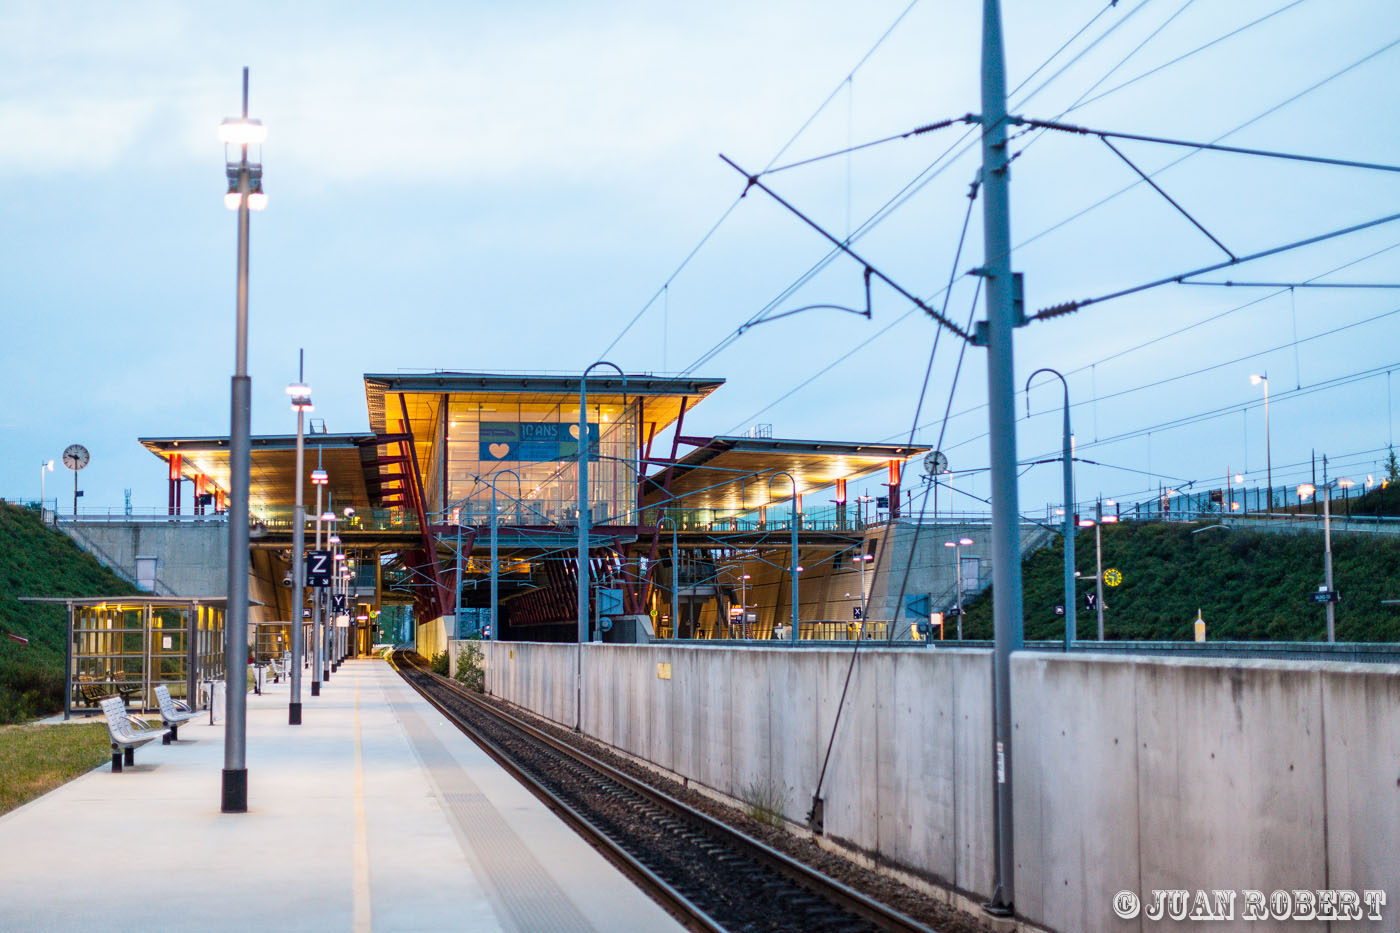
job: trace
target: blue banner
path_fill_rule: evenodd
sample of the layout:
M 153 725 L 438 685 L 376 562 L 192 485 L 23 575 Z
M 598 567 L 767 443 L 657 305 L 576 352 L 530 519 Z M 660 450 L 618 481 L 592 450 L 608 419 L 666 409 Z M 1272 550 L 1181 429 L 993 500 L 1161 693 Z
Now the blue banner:
M 541 462 L 577 459 L 578 450 L 578 425 L 552 422 L 480 422 L 479 427 L 479 459 L 485 461 Z M 598 461 L 599 424 L 588 424 L 589 461 Z

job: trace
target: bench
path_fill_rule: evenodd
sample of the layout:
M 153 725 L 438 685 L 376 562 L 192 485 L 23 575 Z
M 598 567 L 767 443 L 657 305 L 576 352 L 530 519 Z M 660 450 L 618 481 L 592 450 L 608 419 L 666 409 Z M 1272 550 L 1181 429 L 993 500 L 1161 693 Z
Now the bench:
M 155 693 L 162 718 L 163 725 L 169 729 L 169 734 L 162 737 L 162 743 L 167 745 L 174 741 L 178 741 L 178 727 L 182 724 L 195 718 L 198 714 L 194 711 L 184 702 L 176 701 L 171 697 L 168 687 L 162 685 L 155 687 Z
M 281 678 L 287 675 L 287 671 L 286 667 L 281 660 L 274 658 L 268 662 L 273 678 L 274 683 L 280 683 Z
M 103 700 L 110 696 L 119 695 L 124 702 L 129 702 L 130 698 L 140 691 L 140 687 L 133 685 L 103 683 L 84 680 L 80 680 L 77 684 L 78 697 L 92 707 L 99 706 Z
M 134 764 L 134 749 L 168 733 L 168 728 L 157 729 L 139 719 L 133 720 L 128 716 L 125 703 L 120 697 L 109 697 L 100 703 L 106 718 L 111 740 L 112 756 L 112 772 L 119 773 L 123 771 L 123 764 Z

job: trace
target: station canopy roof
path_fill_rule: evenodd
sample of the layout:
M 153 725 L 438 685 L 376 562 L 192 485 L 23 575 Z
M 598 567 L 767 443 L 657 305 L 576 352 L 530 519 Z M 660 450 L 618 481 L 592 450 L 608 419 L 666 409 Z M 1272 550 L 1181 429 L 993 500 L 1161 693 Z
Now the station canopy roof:
M 381 434 L 403 432 L 403 407 L 408 409 L 408 425 L 417 440 L 430 434 L 442 395 L 471 404 L 557 405 L 566 408 L 580 396 L 580 375 L 568 375 L 435 372 L 420 374 L 365 374 L 364 382 L 371 429 Z M 629 374 L 624 378 L 609 370 L 597 370 L 587 378 L 589 403 L 615 405 L 643 400 L 643 431 L 655 424 L 658 433 L 679 419 L 682 403 L 689 409 L 725 383 L 723 379 L 684 378 Z
M 377 482 L 376 449 L 373 435 L 313 433 L 305 435 L 304 494 L 308 509 L 314 510 L 315 493 L 309 477 L 317 467 L 319 453 L 321 466 L 328 474 L 327 490 L 336 507 L 350 506 L 358 510 L 371 508 L 370 490 Z M 253 436 L 250 451 L 250 510 L 255 513 L 269 509 L 290 507 L 295 497 L 295 435 Z M 197 475 L 206 476 L 209 490 L 230 490 L 229 442 L 227 437 L 194 437 L 190 438 L 141 438 L 140 443 L 168 464 L 174 455 L 179 454 L 181 478 L 193 480 Z
M 682 437 L 680 441 L 697 447 L 678 459 L 670 483 L 669 499 L 661 484 L 666 470 L 654 473 L 647 478 L 644 504 L 687 508 L 744 511 L 789 498 L 791 487 L 785 476 L 774 481 L 772 497 L 768 491 L 769 478 L 780 472 L 789 472 L 796 480 L 799 495 L 831 485 L 838 479 L 852 479 L 884 468 L 892 460 L 902 460 L 928 452 L 928 447 L 891 444 L 720 436 L 712 438 Z

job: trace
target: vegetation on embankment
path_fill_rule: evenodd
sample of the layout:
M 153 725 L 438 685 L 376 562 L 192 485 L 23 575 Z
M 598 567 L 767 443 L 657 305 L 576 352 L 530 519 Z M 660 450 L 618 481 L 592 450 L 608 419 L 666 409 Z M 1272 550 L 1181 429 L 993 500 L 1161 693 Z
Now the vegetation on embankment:
M 1284 533 L 1210 527 L 1214 521 L 1196 523 L 1132 522 L 1103 526 L 1103 567 L 1118 569 L 1124 582 L 1117 587 L 1105 587 L 1105 637 L 1110 640 L 1191 641 L 1198 608 L 1206 622 L 1208 640 L 1325 641 L 1325 607 L 1311 600 L 1323 578 L 1323 536 L 1321 532 Z M 1400 606 L 1381 605 L 1381 599 L 1400 599 L 1400 536 L 1333 533 L 1334 586 L 1343 598 L 1336 608 L 1336 637 L 1339 642 L 1400 642 Z M 1059 538 L 1023 562 L 1024 628 L 1026 639 L 1063 639 L 1065 621 L 1053 611 L 1063 600 L 1063 546 Z M 992 637 L 990 590 L 968 606 L 963 632 L 968 639 Z M 1083 579 L 1078 584 L 1077 638 L 1097 638 L 1097 614 L 1085 608 L 1084 594 L 1094 592 L 1093 580 Z M 1095 574 L 1094 530 L 1082 528 L 1076 539 L 1076 568 L 1087 579 Z
M 104 722 L 83 724 L 21 725 L 0 727 L 0 815 L 5 813 L 94 768 L 110 757 L 108 730 Z
M 132 585 L 109 571 L 64 535 L 41 524 L 37 511 L 0 502 L 0 724 L 19 722 L 61 710 L 67 613 L 61 604 L 28 604 L 18 602 L 18 596 L 99 596 L 137 593 Z M 12 634 L 28 639 L 27 645 L 8 637 Z

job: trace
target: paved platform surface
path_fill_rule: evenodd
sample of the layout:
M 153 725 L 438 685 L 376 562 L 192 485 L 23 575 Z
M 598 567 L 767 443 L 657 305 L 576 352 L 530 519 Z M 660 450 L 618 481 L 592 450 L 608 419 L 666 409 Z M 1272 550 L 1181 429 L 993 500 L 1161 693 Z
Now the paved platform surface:
M 113 775 L 108 764 L 0 818 L 0 928 L 7 930 L 255 930 L 676 930 L 673 920 L 405 684 L 383 660 L 345 662 L 314 699 L 305 683 L 303 726 L 286 726 L 288 687 L 275 684 L 248 698 L 249 813 L 223 815 L 219 810 L 224 728 L 203 718 L 181 727 L 179 743 L 164 747 L 157 740 L 136 750 L 136 765 Z

